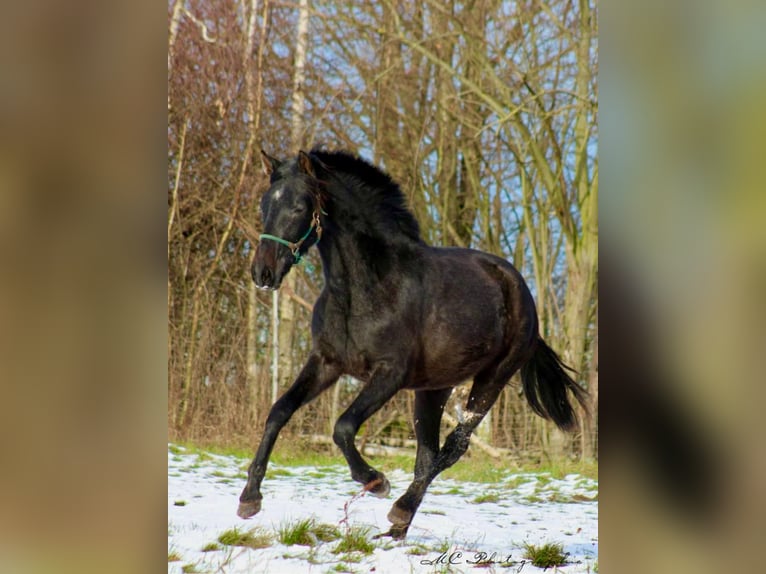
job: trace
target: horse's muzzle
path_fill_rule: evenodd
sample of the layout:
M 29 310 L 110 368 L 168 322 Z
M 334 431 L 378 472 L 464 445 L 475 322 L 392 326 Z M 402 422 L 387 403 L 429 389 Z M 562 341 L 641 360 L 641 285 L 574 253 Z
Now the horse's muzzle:
M 252 268 L 252 276 L 257 288 L 265 290 L 275 290 L 277 287 L 274 280 L 274 274 L 272 270 L 265 267 L 259 268 L 259 267 L 254 260 Z
M 259 243 L 251 268 L 251 274 L 257 288 L 265 290 L 275 290 L 279 288 L 284 277 L 287 273 L 292 265 L 292 255 L 288 249 L 277 244 L 263 243 Z

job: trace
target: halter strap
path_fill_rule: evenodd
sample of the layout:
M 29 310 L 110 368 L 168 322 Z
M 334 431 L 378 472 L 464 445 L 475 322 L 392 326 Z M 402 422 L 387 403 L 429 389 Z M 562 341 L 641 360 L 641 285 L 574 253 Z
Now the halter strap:
M 288 247 L 293 255 L 296 263 L 298 263 L 302 260 L 302 256 L 299 251 L 302 245 L 314 229 L 316 229 L 317 237 L 317 244 L 321 238 L 322 232 L 321 222 L 319 217 L 319 213 L 316 209 L 313 213 L 310 227 L 302 237 L 296 242 L 291 242 L 285 239 L 269 234 L 260 234 L 260 240 L 266 239 L 274 241 Z

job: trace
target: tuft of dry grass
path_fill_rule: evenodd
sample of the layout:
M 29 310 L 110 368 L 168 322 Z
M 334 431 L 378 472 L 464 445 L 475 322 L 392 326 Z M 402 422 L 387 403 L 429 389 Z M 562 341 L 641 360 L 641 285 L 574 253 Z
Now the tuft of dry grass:
M 565 564 L 568 553 L 563 553 L 563 545 L 558 543 L 548 543 L 538 546 L 528 543 L 524 544 L 525 553 L 524 558 L 531 560 L 533 565 L 540 568 L 548 568 Z
M 240 531 L 237 527 L 223 532 L 218 538 L 218 542 L 227 546 L 238 546 L 247 547 L 255 549 L 264 548 L 271 546 L 273 541 L 272 535 L 260 528 L 256 528 L 245 531 Z

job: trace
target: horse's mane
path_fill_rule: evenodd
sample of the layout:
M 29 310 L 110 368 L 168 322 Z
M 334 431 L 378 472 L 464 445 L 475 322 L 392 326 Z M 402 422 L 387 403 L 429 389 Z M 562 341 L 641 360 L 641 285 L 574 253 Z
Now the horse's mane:
M 336 176 L 354 183 L 351 187 L 358 196 L 354 198 L 361 209 L 373 214 L 375 219 L 384 227 L 395 227 L 411 239 L 418 242 L 422 241 L 418 222 L 407 206 L 407 200 L 397 183 L 387 174 L 364 159 L 344 151 L 326 151 L 316 148 L 309 152 Z

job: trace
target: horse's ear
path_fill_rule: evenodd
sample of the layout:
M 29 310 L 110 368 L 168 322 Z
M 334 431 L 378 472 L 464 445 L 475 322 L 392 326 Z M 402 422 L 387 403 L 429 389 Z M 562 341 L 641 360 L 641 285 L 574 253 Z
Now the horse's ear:
M 316 177 L 316 173 L 311 159 L 308 154 L 301 150 L 299 153 L 298 161 L 300 169 L 302 172 L 312 177 Z
M 281 162 L 275 158 L 269 156 L 262 148 L 260 151 L 263 166 L 263 170 L 264 174 L 270 177 L 280 166 Z

